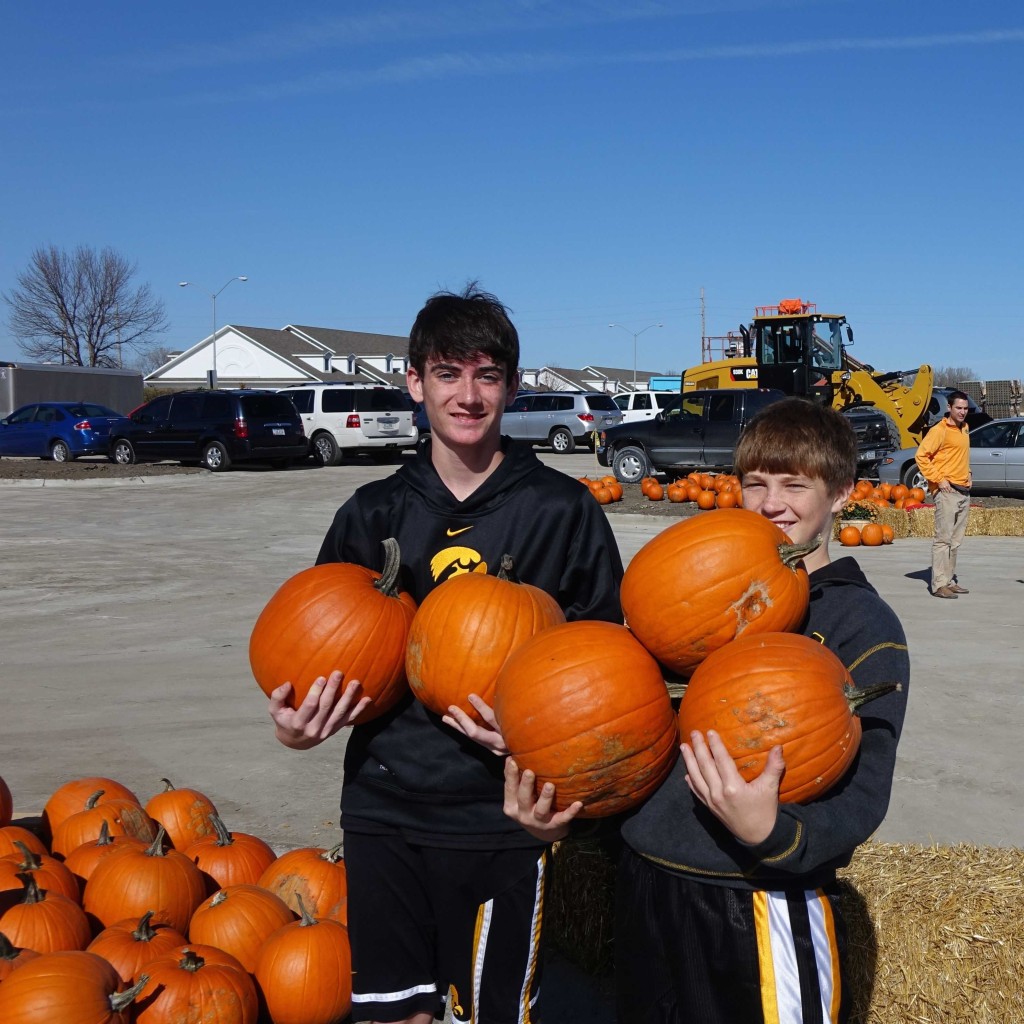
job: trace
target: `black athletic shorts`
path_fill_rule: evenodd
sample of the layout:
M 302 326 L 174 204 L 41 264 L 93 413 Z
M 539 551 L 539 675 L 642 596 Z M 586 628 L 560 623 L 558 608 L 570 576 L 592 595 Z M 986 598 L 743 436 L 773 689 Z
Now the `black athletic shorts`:
M 348 916 L 353 968 L 353 1020 L 395 1021 L 417 1012 L 429 1012 L 441 1019 L 450 994 L 453 1020 L 486 1024 L 536 1024 L 540 975 L 539 954 L 548 849 L 535 847 L 492 851 L 452 850 L 410 844 L 398 836 L 345 833 L 345 859 L 348 876 Z
M 749 891 L 702 883 L 658 867 L 626 847 L 620 862 L 616 894 L 615 942 L 617 1024 L 840 1024 L 848 1019 L 849 1003 L 841 979 L 846 942 L 835 893 L 830 890 Z

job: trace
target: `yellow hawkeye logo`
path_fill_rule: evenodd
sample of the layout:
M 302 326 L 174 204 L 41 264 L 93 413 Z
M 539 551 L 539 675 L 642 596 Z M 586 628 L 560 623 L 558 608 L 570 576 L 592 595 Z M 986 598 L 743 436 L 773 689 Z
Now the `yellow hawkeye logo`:
M 473 525 L 458 529 L 454 529 L 448 528 L 446 531 L 446 535 L 449 537 L 453 537 L 465 532 L 473 528 Z

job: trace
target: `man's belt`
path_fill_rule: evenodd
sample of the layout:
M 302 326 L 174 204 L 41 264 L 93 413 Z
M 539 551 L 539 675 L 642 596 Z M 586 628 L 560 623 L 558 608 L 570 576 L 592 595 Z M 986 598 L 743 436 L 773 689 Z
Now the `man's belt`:
M 963 495 L 969 496 L 971 492 L 970 487 L 965 486 L 961 486 L 950 482 L 950 487 L 954 490 Z

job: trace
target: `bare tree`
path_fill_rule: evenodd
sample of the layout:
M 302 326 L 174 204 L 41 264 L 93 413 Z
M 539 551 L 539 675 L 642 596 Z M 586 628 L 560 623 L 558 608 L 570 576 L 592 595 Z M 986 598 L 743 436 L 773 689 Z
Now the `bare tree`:
M 978 380 L 978 376 L 973 369 L 966 367 L 936 367 L 933 372 L 935 385 L 944 387 L 957 385 L 962 382 Z
M 132 285 L 137 266 L 109 247 L 99 252 L 83 245 L 70 253 L 52 246 L 38 249 L 32 254 L 28 268 L 17 277 L 17 287 L 2 296 L 10 310 L 9 327 L 23 353 L 32 358 L 85 366 L 122 366 L 124 350 L 142 350 L 153 336 L 168 329 L 163 302 L 153 296 L 148 284 Z

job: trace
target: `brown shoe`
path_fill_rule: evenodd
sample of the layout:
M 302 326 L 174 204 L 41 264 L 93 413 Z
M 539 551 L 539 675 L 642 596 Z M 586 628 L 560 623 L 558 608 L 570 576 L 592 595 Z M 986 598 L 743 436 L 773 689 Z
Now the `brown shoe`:
M 955 594 L 966 594 L 970 593 L 969 589 L 962 587 L 954 583 L 948 584 L 948 589 Z
M 953 587 L 946 585 L 948 586 L 943 586 L 933 591 L 933 596 L 948 599 L 958 599 L 958 594 L 954 592 Z

